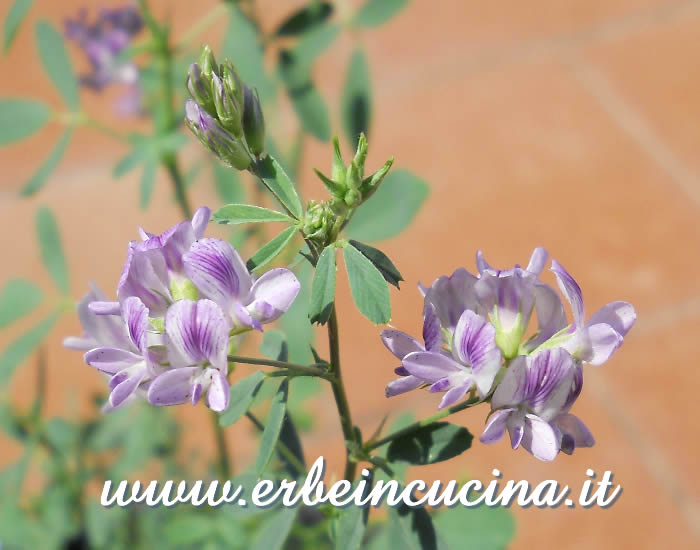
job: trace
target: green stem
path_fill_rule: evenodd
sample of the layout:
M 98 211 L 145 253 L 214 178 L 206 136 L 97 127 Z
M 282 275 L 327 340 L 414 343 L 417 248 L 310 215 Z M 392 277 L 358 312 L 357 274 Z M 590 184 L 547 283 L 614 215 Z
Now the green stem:
M 228 361 L 232 362 L 272 367 L 279 368 L 306 375 L 319 377 L 333 382 L 336 378 L 333 374 L 321 369 L 322 365 L 317 364 L 311 366 L 307 366 L 281 361 L 259 358 L 252 358 L 232 355 L 228 355 Z
M 221 477 L 224 479 L 230 479 L 232 475 L 231 463 L 228 455 L 224 433 L 222 428 L 219 423 L 219 414 L 211 410 L 212 425 L 214 432 L 217 450 L 217 468 Z
M 174 154 L 170 153 L 163 157 L 162 162 L 166 168 L 170 176 L 174 191 L 176 200 L 185 218 L 190 219 L 192 216 L 192 211 L 188 200 L 183 177 L 178 165 L 177 160 Z
M 339 341 L 339 332 L 336 308 L 334 303 L 328 322 L 328 333 L 330 356 L 330 362 L 335 379 L 332 383 L 333 393 L 340 419 L 346 450 L 346 461 L 344 475 L 344 479 L 353 481 L 355 477 L 357 463 L 351 459 L 351 451 L 346 442 L 352 442 L 357 443 L 357 441 L 348 401 L 341 372 Z
M 362 448 L 367 452 L 376 449 L 398 438 L 412 433 L 420 429 L 448 416 L 466 409 L 482 401 L 477 396 L 447 408 L 429 417 L 414 423 L 383 438 L 373 442 L 367 442 Z
M 304 464 L 296 457 L 286 444 L 279 440 L 276 442 L 276 448 L 279 454 L 283 456 L 299 473 L 305 472 L 306 468 Z M 260 420 L 252 413 L 248 411 L 246 412 L 246 416 L 256 427 L 261 433 L 264 431 L 264 426 Z

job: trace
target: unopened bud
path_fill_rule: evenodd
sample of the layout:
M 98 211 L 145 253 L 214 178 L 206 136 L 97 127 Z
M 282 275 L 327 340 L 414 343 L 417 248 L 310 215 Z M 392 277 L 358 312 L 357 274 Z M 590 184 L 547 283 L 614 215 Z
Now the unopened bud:
M 232 133 L 239 139 L 242 134 L 242 126 L 241 113 L 232 94 L 228 92 L 218 75 L 212 74 L 212 88 L 213 98 L 218 118 L 224 128 Z
M 227 59 L 221 68 L 221 72 L 223 83 L 227 91 L 232 94 L 239 106 L 244 106 L 244 86 L 234 66 L 231 61 Z
M 333 180 L 339 184 L 344 185 L 345 181 L 345 176 L 346 170 L 340 149 L 339 141 L 337 135 L 333 139 L 333 148 L 334 150 L 332 167 L 331 178 Z
M 200 66 L 196 63 L 192 63 L 189 68 L 187 82 L 187 88 L 192 98 L 210 114 L 215 114 L 215 108 L 211 92 L 210 80 L 205 77 Z
M 367 200 L 377 189 L 392 166 L 395 159 L 391 158 L 376 172 L 363 180 L 360 189 L 364 200 Z
M 201 51 L 199 63 L 202 72 L 207 79 L 211 79 L 212 75 L 215 74 L 218 67 L 212 51 L 208 45 L 204 45 Z
M 247 144 L 249 149 L 255 156 L 259 156 L 264 151 L 265 137 L 265 131 L 264 120 L 259 98 L 257 91 L 251 91 L 248 87 L 244 87 L 244 100 L 243 127 Z
M 361 133 L 359 137 L 355 157 L 354 155 L 353 163 L 356 164 L 359 174 L 361 180 L 364 176 L 364 171 L 365 161 L 367 156 L 368 150 L 368 145 L 366 137 L 364 133 Z
M 362 180 L 361 174 L 357 164 L 354 159 L 348 167 L 346 173 L 346 184 L 348 189 L 359 191 Z

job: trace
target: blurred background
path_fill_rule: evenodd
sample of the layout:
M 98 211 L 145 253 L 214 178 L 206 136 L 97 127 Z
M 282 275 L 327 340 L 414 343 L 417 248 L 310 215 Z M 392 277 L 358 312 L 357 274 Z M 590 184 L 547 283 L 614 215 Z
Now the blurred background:
M 475 440 L 472 450 L 449 462 L 409 471 L 408 476 L 426 479 L 492 479 L 491 470 L 498 467 L 505 479 L 556 480 L 577 490 L 584 483 L 586 469 L 611 470 L 625 492 L 610 509 L 513 509 L 517 532 L 509 548 L 697 548 L 700 540 L 700 474 L 696 464 L 700 441 L 696 331 L 700 329 L 700 280 L 694 272 L 699 242 L 700 144 L 700 0 L 538 0 L 528 1 L 414 0 L 379 31 L 358 29 L 341 35 L 314 65 L 314 82 L 331 107 L 331 132 L 341 134 L 337 110 L 351 53 L 359 42 L 368 54 L 373 93 L 368 166 L 372 170 L 393 154 L 398 167 L 412 170 L 430 185 L 430 195 L 409 230 L 381 244 L 405 277 L 400 293 L 392 289 L 393 325 L 409 333 L 420 334 L 422 300 L 415 286 L 464 266 L 473 271 L 475 250 L 482 249 L 492 266 L 525 265 L 534 246 L 545 246 L 580 282 L 589 314 L 613 299 L 630 301 L 638 310 L 638 321 L 619 352 L 603 368 L 588 367 L 586 385 L 574 411 L 592 430 L 597 445 L 546 464 L 521 451 L 513 453 L 505 442 L 486 447 Z M 29 199 L 17 194 L 62 133 L 60 125 L 49 126 L 31 138 L 0 150 L 0 232 L 3 245 L 0 284 L 16 276 L 31 279 L 52 295 L 52 281 L 44 271 L 35 242 L 34 212 L 41 206 L 51 206 L 58 220 L 69 266 L 71 296 L 80 298 L 92 280 L 113 296 L 129 241 L 137 237 L 138 226 L 157 233 L 182 219 L 163 170 L 159 170 L 148 210 L 138 208 L 139 173 L 112 178 L 112 166 L 128 152 L 125 146 L 88 128 L 77 128 L 65 156 L 43 189 Z M 383 386 L 393 378 L 394 358 L 385 350 L 374 327 L 353 308 L 345 278 L 339 277 L 338 300 L 344 368 L 354 420 L 370 434 L 385 415 L 409 411 L 419 419 L 435 411 L 435 395 L 417 392 L 386 400 Z M 76 316 L 63 315 L 42 348 L 48 375 L 44 414 L 79 417 L 94 413 L 92 394 L 105 389 L 102 377 L 83 363 L 81 356 L 60 346 L 64 337 L 82 332 Z M 57 26 L 87 4 L 82 0 L 35 3 L 10 52 L 0 58 L 0 96 L 36 97 L 58 107 L 60 99 L 38 62 L 32 25 L 43 18 Z M 317 421 L 314 431 L 303 435 L 307 457 L 326 456 L 331 472 L 341 473 L 343 453 L 330 393 L 321 393 L 307 406 Z M 205 408 L 184 406 L 170 412 L 182 423 L 183 457 L 197 465 L 212 455 L 214 446 Z M 299 183 L 307 199 L 326 196 L 311 168 L 330 169 L 330 143 L 306 137 Z M 212 0 L 189 2 L 153 0 L 154 13 L 171 19 L 175 38 L 216 3 Z M 118 89 L 100 94 L 82 91 L 83 109 L 123 128 L 142 129 L 142 120 L 120 121 L 112 110 Z M 35 354 L 18 369 L 5 393 L 18 405 L 29 406 L 36 392 Z M 250 463 L 256 454 L 252 430 L 240 422 L 226 431 L 227 445 L 236 465 Z M 291 143 L 299 130 L 283 96 L 268 118 L 268 132 Z M 257 0 L 257 12 L 264 29 L 271 29 L 304 1 Z M 53 307 L 48 301 L 39 311 L 0 333 L 1 350 Z M 189 190 L 193 206 L 222 204 L 212 185 L 198 185 L 196 176 Z M 0 468 L 17 461 L 23 447 L 0 433 Z M 478 435 L 483 427 L 484 411 L 478 408 L 451 418 Z M 227 25 L 224 17 L 193 41 L 218 43 Z M 339 0 L 336 18 L 362 2 Z M 29 488 L 40 486 L 42 473 L 33 471 L 26 481 Z M 184 157 L 198 155 L 200 146 L 191 138 Z M 76 68 L 85 68 L 84 59 L 69 45 Z M 260 343 L 253 337 L 248 344 L 252 355 Z M 3 17 L 11 2 L 1 1 L 0 13 Z

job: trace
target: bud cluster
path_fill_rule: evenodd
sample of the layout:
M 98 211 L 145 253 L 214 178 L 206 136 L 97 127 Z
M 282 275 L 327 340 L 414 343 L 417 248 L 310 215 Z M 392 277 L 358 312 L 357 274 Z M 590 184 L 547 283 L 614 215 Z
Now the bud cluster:
M 225 163 L 239 170 L 247 169 L 255 157 L 259 157 L 264 151 L 265 134 L 264 121 L 259 98 L 256 90 L 252 90 L 243 83 L 232 62 L 227 59 L 221 66 L 217 63 L 209 46 L 205 45 L 202 49 L 199 62 L 190 66 L 187 79 L 187 88 L 191 97 L 185 104 L 185 122 L 202 143 L 206 147 Z

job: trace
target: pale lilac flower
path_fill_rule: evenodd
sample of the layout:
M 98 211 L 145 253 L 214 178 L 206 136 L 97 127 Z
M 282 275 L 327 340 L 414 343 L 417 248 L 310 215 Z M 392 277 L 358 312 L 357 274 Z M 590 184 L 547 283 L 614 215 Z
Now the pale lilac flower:
M 202 295 L 216 302 L 231 319 L 235 330 L 252 328 L 262 330 L 261 325 L 278 319 L 292 304 L 300 289 L 300 284 L 293 272 L 284 268 L 277 268 L 269 270 L 256 280 L 249 272 L 244 262 L 236 250 L 226 241 L 210 238 L 204 238 L 195 242 L 183 257 L 184 269 L 188 277 L 194 284 Z
M 163 369 L 158 364 L 159 356 L 155 350 L 161 343 L 158 335 L 149 330 L 149 312 L 145 305 L 136 297 L 129 297 L 121 306 L 121 318 L 127 337 L 124 342 L 113 342 L 117 345 L 105 345 L 91 349 L 84 355 L 85 363 L 110 376 L 109 386 L 111 390 L 109 402 L 111 408 L 117 408 L 126 403 L 139 387 L 146 384 Z
M 636 319 L 636 313 L 634 308 L 631 304 L 621 301 L 612 302 L 603 307 L 586 322 L 583 297 L 580 287 L 570 274 L 554 259 L 551 269 L 555 275 L 561 291 L 571 305 L 573 313 L 573 324 L 564 332 L 552 339 L 552 343 L 558 343 L 566 349 L 576 358 L 584 362 L 596 365 L 600 365 L 607 361 L 622 344 L 625 336 L 635 323 Z
M 219 306 L 210 300 L 195 301 L 187 300 L 179 300 L 168 309 L 165 320 L 165 343 L 170 364 L 172 368 L 159 375 L 150 385 L 148 392 L 148 399 L 151 404 L 161 406 L 181 404 L 190 401 L 193 405 L 198 402 L 202 395 L 207 394 L 207 406 L 218 413 L 228 408 L 229 396 L 229 385 L 227 379 L 228 368 L 227 355 L 230 325 L 227 318 Z
M 79 45 L 90 62 L 92 71 L 80 78 L 81 84 L 96 91 L 100 91 L 108 85 L 115 83 L 127 85 L 127 93 L 118 103 L 118 111 L 126 116 L 138 114 L 142 106 L 139 70 L 133 62 L 119 58 L 123 51 L 128 47 L 135 35 L 139 33 L 143 26 L 143 20 L 137 9 L 131 5 L 111 10 L 101 10 L 96 20 L 92 23 L 88 23 L 86 10 L 82 9 L 76 19 L 65 19 L 65 36 Z
M 562 445 L 562 430 L 553 422 L 561 417 L 570 401 L 578 395 L 574 389 L 577 372 L 577 364 L 568 352 L 561 348 L 543 350 L 529 356 L 519 356 L 513 360 L 491 398 L 492 415 L 480 439 L 483 443 L 494 443 L 502 438 L 507 429 L 509 433 L 512 448 L 516 449 L 521 445 L 538 459 L 551 462 L 556 456 Z M 565 428 L 568 419 L 563 417 Z
M 571 389 L 566 401 L 562 410 L 552 422 L 553 426 L 561 432 L 561 451 L 567 454 L 572 454 L 576 447 L 590 447 L 594 445 L 594 438 L 583 422 L 576 416 L 568 412 L 580 394 L 583 386 L 583 370 L 579 362 L 577 363 Z
M 483 317 L 467 309 L 457 323 L 452 339 L 452 351 L 451 355 L 437 351 L 416 351 L 405 356 L 402 363 L 407 372 L 425 383 L 431 383 L 430 392 L 446 392 L 438 408 L 444 408 L 462 399 L 469 390 L 475 388 L 480 397 L 486 397 L 501 366 L 501 353 L 495 343 L 496 329 Z
M 464 268 L 458 268 L 451 276 L 442 276 L 435 280 L 430 287 L 425 287 L 419 283 L 419 288 L 425 299 L 425 303 L 433 306 L 443 328 L 453 332 L 462 314 L 466 310 L 476 311 L 478 306 L 476 295 L 474 291 L 474 286 L 478 279 Z
M 432 305 L 426 303 L 424 309 L 423 339 L 424 344 L 407 334 L 397 330 L 389 329 L 382 331 L 381 336 L 383 342 L 389 351 L 401 361 L 410 353 L 420 351 L 427 351 L 440 352 L 442 345 L 442 329 L 438 318 Z M 387 397 L 398 395 L 420 387 L 425 382 L 421 379 L 412 375 L 401 365 L 395 369 L 395 373 L 401 377 L 387 384 L 385 392 Z

